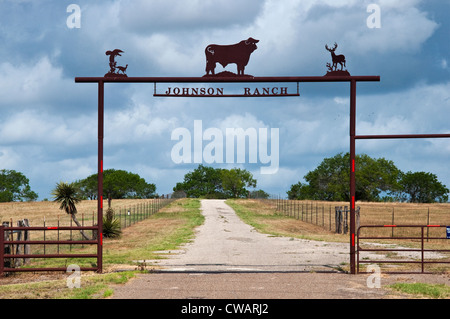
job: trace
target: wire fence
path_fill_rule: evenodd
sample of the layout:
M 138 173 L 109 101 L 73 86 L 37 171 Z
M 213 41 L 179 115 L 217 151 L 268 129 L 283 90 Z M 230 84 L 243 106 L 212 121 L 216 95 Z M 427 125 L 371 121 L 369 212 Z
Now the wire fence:
M 157 212 L 162 208 L 166 206 L 175 200 L 175 198 L 160 198 L 150 201 L 141 203 L 128 206 L 130 207 L 120 207 L 114 210 L 114 218 L 118 219 L 120 223 L 122 229 L 123 229 L 143 220 L 148 218 Z
M 428 225 L 432 224 L 441 225 L 450 225 L 450 203 L 421 204 L 411 203 L 358 202 L 355 208 L 356 218 L 356 230 L 359 226 L 366 225 L 412 225 Z M 284 199 L 279 196 L 271 196 L 266 199 L 258 199 L 273 207 L 277 212 L 289 217 L 323 227 L 323 228 L 336 233 L 347 233 L 350 220 L 350 212 L 349 203 L 345 202 L 312 201 L 302 200 L 294 200 Z M 399 232 L 404 232 L 408 229 L 401 229 L 389 228 L 389 232 L 392 237 L 399 235 Z M 426 228 L 427 236 L 433 236 L 432 232 L 437 232 L 437 229 Z
M 276 212 L 280 212 L 286 216 L 290 217 L 319 226 L 323 227 L 323 228 L 336 233 L 347 233 L 349 229 L 349 217 L 350 211 L 348 206 L 336 205 L 332 203 L 326 203 L 314 201 L 305 201 L 282 199 L 278 198 L 269 200 L 276 208 Z M 359 217 L 360 207 L 357 206 L 356 211 Z

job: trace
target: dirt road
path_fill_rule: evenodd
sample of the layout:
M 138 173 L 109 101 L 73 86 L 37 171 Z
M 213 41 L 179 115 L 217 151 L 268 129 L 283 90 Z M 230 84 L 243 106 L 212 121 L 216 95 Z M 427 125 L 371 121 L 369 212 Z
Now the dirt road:
M 360 298 L 392 298 L 392 291 L 383 288 L 386 284 L 400 280 L 398 276 L 382 276 L 381 287 L 368 283 L 369 275 L 350 275 L 339 271 L 340 264 L 349 262 L 348 244 L 322 242 L 282 237 L 275 237 L 260 233 L 240 220 L 232 209 L 222 200 L 202 200 L 202 211 L 206 220 L 197 230 L 195 240 L 178 250 L 161 252 L 167 255 L 166 259 L 151 262 L 163 269 L 157 273 L 143 274 L 123 286 L 116 287 L 113 298 L 120 299 L 162 299 L 187 298 L 254 299 L 265 298 L 269 299 Z M 414 280 L 413 276 L 404 275 L 400 279 L 404 281 Z

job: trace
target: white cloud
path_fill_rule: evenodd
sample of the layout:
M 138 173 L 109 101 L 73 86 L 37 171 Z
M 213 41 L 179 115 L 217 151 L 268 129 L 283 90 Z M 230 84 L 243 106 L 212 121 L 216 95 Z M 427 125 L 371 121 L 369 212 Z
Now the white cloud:
M 419 1 L 396 2 L 397 5 L 380 4 L 381 10 L 382 27 L 378 29 L 371 29 L 367 27 L 366 20 L 369 15 L 366 11 L 367 4 L 357 1 L 290 1 L 281 7 L 278 1 L 266 1 L 264 9 L 254 24 L 248 28 L 248 32 L 260 38 L 259 52 L 255 52 L 253 60 L 259 65 L 264 65 L 264 70 L 273 73 L 282 71 L 301 72 L 317 72 L 317 70 L 325 70 L 324 63 L 329 60 L 329 53 L 325 51 L 324 45 L 338 42 L 340 54 L 345 54 L 352 69 L 356 69 L 354 57 L 359 57 L 359 63 L 384 65 L 378 59 L 378 54 L 406 53 L 411 54 L 418 51 L 427 40 L 432 36 L 438 25 L 417 8 Z M 271 55 L 271 63 L 266 63 L 267 55 Z
M 262 2 L 258 0 L 248 0 L 244 2 L 236 0 L 190 0 L 188 6 L 185 0 L 154 0 L 150 2 L 142 0 L 125 0 L 120 2 L 121 6 L 121 12 L 120 19 L 124 27 L 135 32 L 142 33 L 169 31 L 175 30 L 179 31 L 204 29 L 221 28 L 232 26 L 238 24 L 247 24 L 253 20 L 260 7 Z
M 23 103 L 26 102 L 42 101 L 43 98 L 47 98 L 50 93 L 50 88 L 54 89 L 54 85 L 60 86 L 59 82 L 62 80 L 62 68 L 54 68 L 47 57 L 43 57 L 35 63 L 22 64 L 17 66 L 12 65 L 8 62 L 4 62 L 0 64 L 0 94 L 2 98 L 1 104 Z
M 357 27 L 354 31 L 348 33 L 345 37 L 346 43 L 353 43 L 352 48 L 358 54 L 388 53 L 397 52 L 413 53 L 420 49 L 423 44 L 431 37 L 438 27 L 437 23 L 429 19 L 426 14 L 414 6 L 416 1 L 412 3 L 395 2 L 399 5 L 394 6 L 384 3 L 380 4 L 382 26 L 378 29 L 372 29 L 362 26 Z
M 5 144 L 12 145 L 10 144 L 22 145 L 26 144 L 33 145 L 59 145 L 76 146 L 89 144 L 96 136 L 96 121 L 90 117 L 82 115 L 76 118 L 66 118 L 61 115 L 51 115 L 45 112 L 39 113 L 34 110 L 18 112 L 6 119 L 4 123 L 0 127 L 0 140 Z
M 4 146 L 0 146 L 0 168 L 3 169 L 11 169 L 20 170 L 21 167 L 24 163 L 22 155 L 16 152 L 13 147 L 9 146 L 8 147 Z
M 149 106 L 142 104 L 138 104 L 125 109 L 111 112 L 105 114 L 105 145 L 128 145 L 136 144 L 151 140 L 160 138 L 162 134 L 167 133 L 176 126 L 176 119 L 172 118 L 168 119 L 160 116 L 160 114 L 152 112 Z

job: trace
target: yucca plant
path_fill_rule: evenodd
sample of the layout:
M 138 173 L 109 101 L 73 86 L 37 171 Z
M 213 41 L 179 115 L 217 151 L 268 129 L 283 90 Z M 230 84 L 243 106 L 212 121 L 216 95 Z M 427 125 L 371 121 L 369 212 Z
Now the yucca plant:
M 60 203 L 60 209 L 65 211 L 66 213 L 70 215 L 72 219 L 78 227 L 82 227 L 81 226 L 76 217 L 77 210 L 75 205 L 81 201 L 77 194 L 77 190 L 74 183 L 59 182 L 56 187 L 52 192 L 53 197 L 54 201 Z M 85 234 L 83 230 L 79 229 L 81 234 L 86 241 L 91 239 Z
M 108 238 L 116 238 L 120 236 L 122 232 L 120 222 L 117 218 L 114 218 L 114 210 L 110 207 L 109 207 L 106 212 L 105 216 L 103 218 L 103 237 Z

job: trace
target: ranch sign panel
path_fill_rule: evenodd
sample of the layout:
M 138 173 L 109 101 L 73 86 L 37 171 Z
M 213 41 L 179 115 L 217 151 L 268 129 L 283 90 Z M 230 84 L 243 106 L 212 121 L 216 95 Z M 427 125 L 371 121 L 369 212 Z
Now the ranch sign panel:
M 298 87 L 297 89 L 297 93 L 288 93 L 288 87 L 258 87 L 254 88 L 246 87 L 242 88 L 243 90 L 241 94 L 227 94 L 224 87 L 207 87 L 168 87 L 164 94 L 160 94 L 156 93 L 156 88 L 155 91 L 154 96 L 161 97 L 276 97 L 299 96 Z

